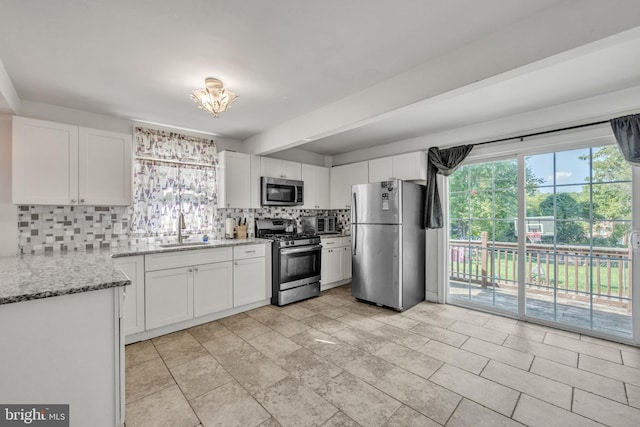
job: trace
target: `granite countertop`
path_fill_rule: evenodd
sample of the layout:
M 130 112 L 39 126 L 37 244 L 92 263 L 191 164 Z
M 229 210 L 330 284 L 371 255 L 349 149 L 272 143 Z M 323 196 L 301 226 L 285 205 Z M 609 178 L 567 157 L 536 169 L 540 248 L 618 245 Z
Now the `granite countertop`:
M 5 304 L 115 287 L 129 285 L 131 281 L 115 267 L 108 252 L 99 251 L 75 252 L 77 251 L 36 255 L 24 255 L 8 257 L 0 257 L 0 304 Z
M 247 239 L 233 239 L 211 240 L 205 244 L 196 243 L 195 245 L 190 245 L 188 241 L 184 246 L 172 247 L 164 247 L 159 243 L 113 248 L 111 250 L 111 254 L 113 258 L 121 257 L 159 253 L 205 249 L 256 244 L 269 244 L 272 240 L 256 238 L 249 238 Z
M 272 243 L 269 239 L 212 240 L 205 245 L 183 246 L 166 248 L 156 244 L 89 250 L 82 250 L 0 257 L 0 305 L 30 300 L 129 285 L 130 281 L 113 263 L 112 258 L 159 253 L 183 251 L 244 245 Z

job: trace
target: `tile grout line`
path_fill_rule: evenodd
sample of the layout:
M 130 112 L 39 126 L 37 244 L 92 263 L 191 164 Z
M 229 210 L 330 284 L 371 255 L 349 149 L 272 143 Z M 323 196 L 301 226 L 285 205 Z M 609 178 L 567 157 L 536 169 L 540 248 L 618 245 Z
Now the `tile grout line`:
M 155 342 L 151 341 L 154 347 L 160 356 L 165 366 L 179 390 L 185 400 L 196 417 L 201 426 L 203 421 L 202 421 L 195 410 L 191 403 L 180 386 L 173 373 L 166 363 L 163 356 L 157 348 Z M 186 330 L 189 335 L 193 338 L 209 353 L 207 349 L 189 332 L 191 331 Z

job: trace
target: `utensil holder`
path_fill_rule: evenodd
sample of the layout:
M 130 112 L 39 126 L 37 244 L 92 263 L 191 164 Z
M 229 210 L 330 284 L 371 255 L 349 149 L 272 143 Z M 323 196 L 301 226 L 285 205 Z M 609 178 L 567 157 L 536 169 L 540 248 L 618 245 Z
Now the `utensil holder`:
M 246 239 L 247 237 L 247 226 L 245 225 L 238 225 L 236 228 L 237 239 Z

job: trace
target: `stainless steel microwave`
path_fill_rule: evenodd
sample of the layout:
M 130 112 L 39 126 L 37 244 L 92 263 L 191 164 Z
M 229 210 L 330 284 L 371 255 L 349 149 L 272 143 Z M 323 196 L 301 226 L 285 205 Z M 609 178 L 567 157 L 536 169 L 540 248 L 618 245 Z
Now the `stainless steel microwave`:
M 303 181 L 285 179 L 268 177 L 261 177 L 261 206 L 295 206 L 303 204 Z

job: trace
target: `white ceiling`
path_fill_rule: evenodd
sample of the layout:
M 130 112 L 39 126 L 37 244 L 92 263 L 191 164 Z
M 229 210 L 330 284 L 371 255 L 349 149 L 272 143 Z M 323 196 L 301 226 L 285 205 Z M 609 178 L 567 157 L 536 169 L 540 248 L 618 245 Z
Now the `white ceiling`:
M 430 61 L 538 17 L 541 25 L 554 24 L 554 10 L 568 11 L 568 4 L 591 9 L 599 7 L 598 0 L 394 0 L 334 0 L 312 1 L 288 0 L 184 0 L 179 2 L 151 0 L 112 1 L 94 0 L 0 0 L 0 58 L 20 99 L 106 115 L 196 130 L 242 140 L 255 139 L 286 123 L 381 84 Z M 357 124 L 345 131 L 326 132 L 326 137 L 297 148 L 332 155 L 504 116 L 640 84 L 638 55 L 629 55 L 619 43 L 568 57 L 564 61 L 486 81 L 406 105 Z M 199 110 L 187 95 L 209 76 L 221 78 L 239 97 L 233 107 L 216 120 Z M 520 63 L 526 62 L 526 53 L 537 59 L 543 49 L 534 42 L 513 53 Z M 598 31 L 584 24 L 583 37 L 567 36 L 566 46 L 574 46 Z M 603 19 L 604 32 L 617 33 L 615 24 Z M 610 6 L 631 6 L 632 0 L 611 1 Z M 640 52 L 637 44 L 623 46 Z M 0 106 L 7 105 L 0 95 Z M 622 18 L 626 12 L 614 12 Z

